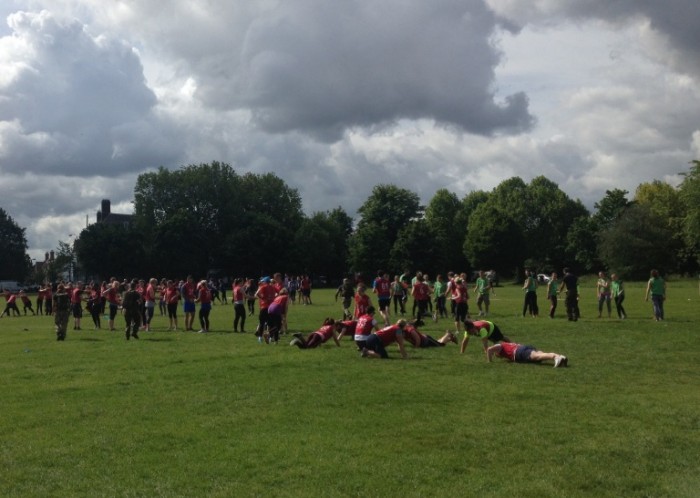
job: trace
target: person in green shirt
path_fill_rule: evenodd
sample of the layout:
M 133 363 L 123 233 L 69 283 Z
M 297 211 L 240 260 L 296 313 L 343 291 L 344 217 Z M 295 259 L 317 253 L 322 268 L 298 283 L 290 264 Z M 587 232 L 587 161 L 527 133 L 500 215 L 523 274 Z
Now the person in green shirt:
M 525 280 L 522 288 L 525 292 L 525 296 L 523 310 L 523 317 L 525 317 L 529 309 L 530 315 L 535 318 L 538 317 L 539 311 L 537 301 L 537 295 L 536 291 L 537 287 L 537 280 L 534 273 L 527 269 L 525 271 Z
M 433 319 L 436 323 L 439 318 L 447 318 L 448 316 L 446 308 L 446 298 L 445 294 L 447 289 L 447 285 L 442 275 L 438 273 L 433 288 L 433 293 L 435 305 L 435 310 L 433 314 Z
M 620 319 L 626 319 L 627 317 L 625 310 L 622 304 L 625 299 L 623 282 L 619 278 L 617 274 L 613 273 L 611 276 L 611 286 L 612 296 L 615 303 L 617 314 Z
M 659 274 L 658 270 L 652 269 L 650 273 L 650 278 L 647 285 L 645 297 L 645 301 L 648 301 L 650 294 L 652 299 L 654 318 L 656 321 L 660 321 L 664 320 L 664 302 L 666 298 L 666 283 L 662 277 Z
M 478 316 L 488 316 L 490 305 L 490 294 L 493 290 L 491 281 L 486 278 L 484 270 L 480 270 L 473 290 L 477 295 L 477 306 L 479 310 Z M 482 303 L 484 308 L 482 310 Z

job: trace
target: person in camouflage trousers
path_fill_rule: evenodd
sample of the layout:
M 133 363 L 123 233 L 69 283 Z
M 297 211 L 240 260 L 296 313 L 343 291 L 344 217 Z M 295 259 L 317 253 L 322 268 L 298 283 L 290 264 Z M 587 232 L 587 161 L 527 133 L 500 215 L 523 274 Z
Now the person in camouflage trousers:
M 66 334 L 71 308 L 71 302 L 70 295 L 66 292 L 63 284 L 58 284 L 57 291 L 53 296 L 53 311 L 55 312 L 55 316 L 54 320 L 56 329 L 57 340 L 62 341 L 66 339 Z
M 124 315 L 126 322 L 126 338 L 128 341 L 131 337 L 138 339 L 138 333 L 141 323 L 141 308 L 142 298 L 140 294 L 137 290 L 138 282 L 134 279 L 125 293 L 122 300 L 122 307 L 124 311 Z

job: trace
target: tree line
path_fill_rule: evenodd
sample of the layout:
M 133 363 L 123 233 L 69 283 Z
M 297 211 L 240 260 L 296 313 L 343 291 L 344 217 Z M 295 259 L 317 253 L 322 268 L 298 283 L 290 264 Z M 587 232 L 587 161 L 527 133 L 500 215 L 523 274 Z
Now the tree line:
M 375 185 L 354 219 L 341 207 L 305 215 L 298 191 L 273 174 L 239 174 L 226 163 L 190 165 L 173 171 L 163 168 L 138 176 L 134 191 L 134 216 L 131 224 L 94 223 L 82 231 L 72 247 L 62 241 L 56 251 L 60 262 L 76 259 L 84 273 L 100 278 L 140 275 L 203 275 L 214 269 L 225 275 L 263 275 L 279 270 L 336 279 L 355 272 L 372 275 L 380 268 L 396 274 L 408 269 L 433 273 L 491 268 L 506 276 L 517 274 L 524 266 L 546 273 L 569 265 L 579 273 L 608 269 L 631 279 L 644 278 L 652 266 L 665 273 L 697 273 L 700 242 L 700 161 L 693 161 L 678 188 L 657 180 L 639 185 L 633 195 L 622 189 L 607 190 L 591 212 L 577 199 L 572 199 L 553 182 L 542 175 L 527 183 L 517 176 L 506 180 L 490 191 L 474 191 L 461 198 L 447 189 L 439 189 L 424 207 L 416 193 L 391 184 Z M 3 254 L 11 254 L 19 246 L 27 253 L 23 229 L 11 226 L 14 222 L 0 209 L 0 229 L 12 234 L 12 247 L 3 236 Z M 2 274 L 12 277 L 10 269 L 15 259 L 3 258 Z

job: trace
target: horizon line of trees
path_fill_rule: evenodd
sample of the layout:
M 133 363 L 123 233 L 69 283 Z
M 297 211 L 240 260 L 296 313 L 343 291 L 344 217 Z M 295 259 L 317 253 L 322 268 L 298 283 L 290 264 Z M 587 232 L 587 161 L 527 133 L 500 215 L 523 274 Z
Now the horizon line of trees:
M 646 278 L 651 267 L 666 273 L 692 274 L 700 269 L 700 161 L 695 160 L 678 188 L 657 180 L 639 185 L 630 200 L 626 190 L 608 189 L 591 214 L 579 199 L 571 199 L 557 184 L 541 175 L 526 184 L 520 177 L 507 178 L 491 191 L 474 190 L 461 198 L 446 189 L 439 189 L 425 207 L 415 192 L 389 184 L 376 184 L 353 220 L 342 207 L 306 216 L 298 191 L 273 174 L 238 174 L 226 163 L 190 165 L 173 171 L 163 168 L 139 176 L 134 189 L 134 221 L 129 225 L 96 223 L 83 230 L 72 245 L 59 241 L 56 266 L 77 260 L 81 273 L 104 279 L 113 276 L 205 275 L 212 269 L 228 276 L 255 276 L 279 271 L 337 278 L 354 273 L 373 275 L 380 269 L 398 274 L 407 269 L 436 273 L 493 269 L 506 276 L 517 276 L 525 266 L 540 272 L 560 271 L 566 265 L 581 273 L 603 269 L 621 274 L 626 279 Z M 4 255 L 0 269 L 1 278 L 24 280 L 30 273 L 24 231 L 0 207 L 0 250 Z

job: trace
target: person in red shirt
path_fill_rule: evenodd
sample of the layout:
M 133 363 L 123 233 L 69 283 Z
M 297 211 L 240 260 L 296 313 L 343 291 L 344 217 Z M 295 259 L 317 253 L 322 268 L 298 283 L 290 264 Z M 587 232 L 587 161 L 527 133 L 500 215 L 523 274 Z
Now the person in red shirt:
M 311 281 L 308 275 L 304 275 L 301 280 L 300 285 L 300 289 L 303 305 L 310 305 L 312 304 L 310 296 L 311 292 Z
M 261 280 L 257 290 L 255 296 L 259 301 L 259 323 L 255 333 L 258 338 L 259 342 L 263 342 L 263 336 L 267 327 L 269 326 L 269 319 L 268 308 L 276 296 L 276 290 L 271 283 L 271 279 L 268 277 L 263 277 Z
M 389 274 L 380 270 L 378 273 L 377 277 L 373 282 L 373 291 L 377 296 L 379 310 L 380 314 L 384 320 L 385 325 L 388 326 L 390 322 L 390 307 L 392 294 L 391 283 L 389 278 Z
M 4 296 L 6 300 L 6 308 L 0 316 L 1 319 L 6 313 L 9 318 L 11 316 L 10 312 L 12 311 L 15 316 L 20 316 L 20 313 L 16 303 L 17 296 L 9 291 L 5 290 Z
M 53 295 L 51 283 L 47 283 L 43 289 L 44 291 L 45 315 L 49 316 L 53 314 Z
M 79 282 L 75 287 L 71 289 L 71 303 L 72 311 L 74 319 L 74 330 L 81 330 L 82 306 L 83 283 Z
M 109 286 L 104 294 L 107 303 L 109 308 L 109 330 L 114 332 L 115 328 L 114 323 L 119 307 L 120 303 L 120 295 L 118 291 L 119 287 L 119 283 L 117 280 L 113 280 Z
M 144 291 L 143 296 L 144 301 L 145 305 L 145 331 L 151 331 L 150 325 L 155 311 L 156 299 L 157 279 L 151 278 L 148 283 Z
M 31 311 L 32 315 L 36 315 L 35 310 L 34 312 L 33 307 L 30 299 L 23 290 L 20 290 L 19 295 L 20 298 L 23 304 L 23 310 L 25 317 L 27 314 L 27 310 Z
M 374 333 L 370 334 L 362 351 L 361 357 L 387 359 L 388 355 L 385 348 L 390 345 L 396 342 L 398 346 L 403 359 L 408 359 L 408 355 L 405 348 L 404 336 L 403 332 L 406 326 L 407 322 L 402 319 L 395 324 L 384 328 Z
M 177 331 L 178 324 L 177 311 L 178 303 L 180 299 L 180 293 L 176 284 L 173 280 L 168 280 L 166 283 L 165 296 L 166 306 L 169 319 L 169 331 Z
M 294 339 L 290 342 L 290 346 L 296 346 L 301 349 L 312 349 L 317 347 L 326 342 L 332 338 L 339 348 L 340 343 L 335 325 L 335 320 L 332 318 L 326 318 L 323 323 L 323 326 L 318 330 L 309 334 L 305 339 L 301 333 L 294 334 Z
M 210 329 L 210 322 L 209 317 L 212 306 L 212 301 L 213 299 L 211 290 L 208 287 L 206 280 L 202 280 L 197 287 L 197 297 L 196 302 L 200 303 L 199 319 L 201 328 L 198 332 L 201 333 L 207 333 Z
M 338 335 L 339 341 L 346 335 L 354 336 L 356 331 L 357 324 L 357 320 L 339 320 L 341 321 L 336 321 L 335 326 L 339 336 Z
M 413 285 L 411 293 L 417 306 L 416 322 L 418 326 L 423 325 L 422 317 L 428 313 L 428 306 L 430 298 L 430 288 L 424 281 L 423 274 L 418 274 L 416 277 L 416 281 Z
M 95 330 L 101 329 L 101 319 L 100 315 L 101 309 L 101 294 L 100 289 L 93 281 L 86 287 L 85 291 L 88 295 L 87 303 L 86 307 L 92 317 Z
M 372 332 L 380 330 L 379 329 L 378 323 L 374 317 L 375 313 L 375 309 L 373 306 L 369 306 L 365 314 L 364 314 L 357 319 L 353 338 L 357 346 L 360 351 L 366 347 L 366 342 Z
M 465 279 L 461 277 L 456 277 L 453 282 L 451 289 L 452 300 L 455 307 L 455 326 L 456 330 L 455 334 L 459 335 L 461 331 L 461 325 L 468 317 L 468 301 L 469 297 Z
M 369 297 L 366 293 L 366 289 L 364 284 L 360 284 L 357 288 L 357 292 L 354 298 L 355 303 L 354 314 L 354 318 L 357 319 L 361 316 L 367 313 L 368 308 L 372 305 L 371 301 Z
M 494 356 L 503 358 L 511 362 L 520 363 L 538 363 L 549 360 L 553 362 L 555 368 L 568 366 L 568 357 L 557 353 L 540 351 L 535 346 L 504 342 L 489 347 L 487 351 L 487 358 L 490 363 Z
M 185 316 L 185 331 L 192 331 L 195 314 L 195 295 L 196 289 L 192 275 L 188 275 L 185 283 L 180 287 L 181 296 L 183 303 L 183 308 Z
M 232 289 L 232 299 L 234 306 L 234 323 L 233 321 L 234 332 L 238 332 L 240 323 L 240 332 L 245 334 L 245 322 L 246 318 L 245 299 L 245 294 L 243 286 L 243 278 L 235 278 Z

